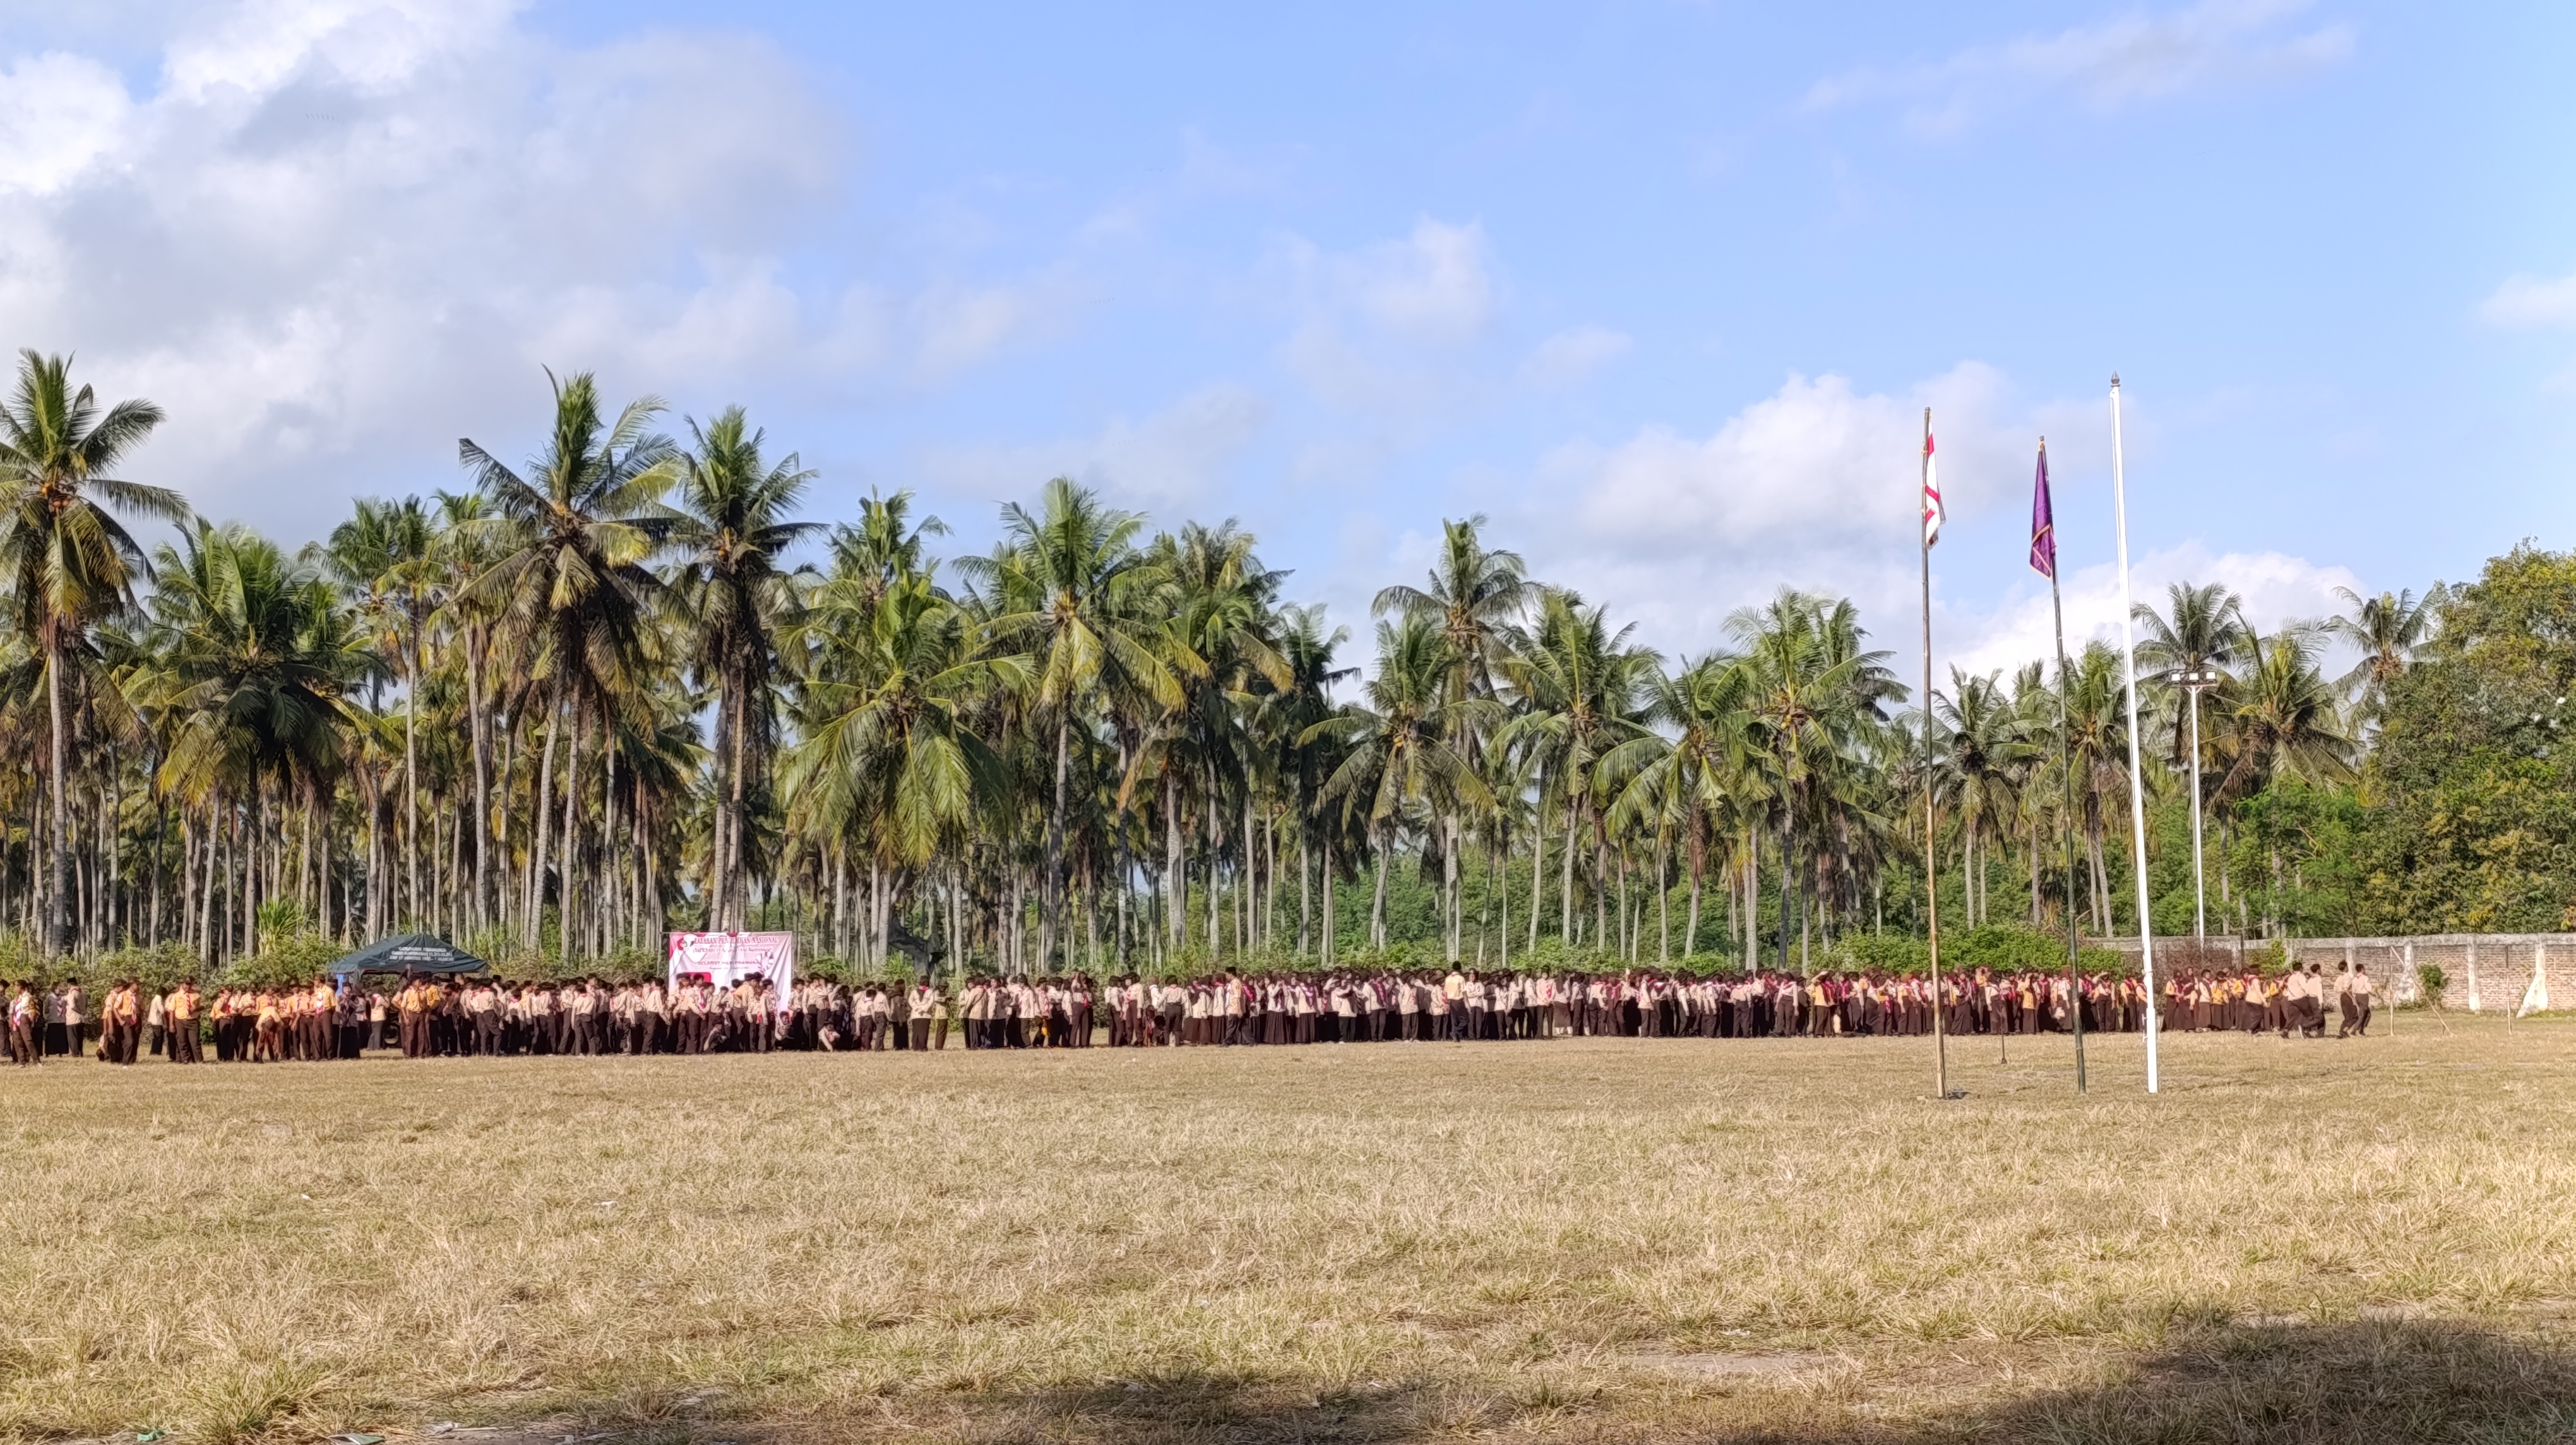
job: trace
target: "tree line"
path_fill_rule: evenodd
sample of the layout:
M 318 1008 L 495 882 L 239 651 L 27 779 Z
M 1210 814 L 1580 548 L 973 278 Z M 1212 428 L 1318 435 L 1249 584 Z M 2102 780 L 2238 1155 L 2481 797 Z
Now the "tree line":
M 13 609 L 0 668 L 0 726 L 31 762 L 0 783 L 0 912 L 24 954 L 91 959 L 137 947 L 238 966 L 299 940 L 342 946 L 419 928 L 531 969 L 645 967 L 668 928 L 793 928 L 813 955 L 862 972 L 934 957 L 993 971 L 1121 971 L 1413 955 L 1497 967 L 1545 959 L 1809 963 L 1847 941 L 1921 930 L 1925 789 L 1937 801 L 1936 878 L 1957 924 L 2125 929 L 2127 741 L 2118 653 L 2102 644 L 1991 676 L 1953 672 L 1924 720 L 1848 601 L 1788 591 L 1730 618 L 1722 644 L 1699 656 L 1661 656 L 1602 604 L 1539 580 L 1475 518 L 1447 522 L 1428 577 L 1378 593 L 1364 681 L 1348 629 L 1299 603 L 1235 522 L 1163 530 L 1062 478 L 1003 508 L 988 552 L 934 556 L 946 527 L 897 491 L 832 524 L 802 513 L 816 476 L 735 408 L 670 432 L 655 398 L 611 409 L 590 373 L 556 378 L 543 443 L 522 463 L 463 440 L 456 490 L 358 503 L 327 537 L 293 551 L 122 474 L 164 417 L 149 401 L 103 404 L 62 359 L 25 352 L 0 419 L 0 552 Z M 2142 617 L 2147 764 L 2162 823 L 2187 785 L 2194 715 L 2223 926 L 2280 932 L 2319 843 L 2277 826 L 2320 791 L 2350 802 L 2378 727 L 2450 595 L 2351 597 L 2348 616 L 2259 633 L 2224 586 L 2182 586 Z M 2320 661 L 2338 636 L 2363 660 L 2333 680 Z M 149 521 L 174 534 L 147 549 L 130 528 Z

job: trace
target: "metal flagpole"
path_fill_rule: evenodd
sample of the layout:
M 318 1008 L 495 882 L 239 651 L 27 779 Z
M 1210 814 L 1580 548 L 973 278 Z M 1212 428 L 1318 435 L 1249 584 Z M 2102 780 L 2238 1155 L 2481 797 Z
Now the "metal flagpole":
M 2052 504 L 2051 515 L 2050 577 L 2057 660 L 2060 666 L 2058 686 L 2061 716 L 2060 760 L 2065 785 L 2061 825 L 2066 875 L 2066 920 L 2069 980 L 2074 1032 L 2076 1079 L 2080 1095 L 2088 1086 L 2084 1040 L 2084 1001 L 2081 989 L 2076 904 L 2077 878 L 2073 824 L 2076 796 L 2071 747 L 2070 666 L 2064 643 L 2062 601 L 2054 544 Z M 2045 436 L 2038 441 L 2040 485 L 2047 486 Z
M 1923 700 L 1925 763 L 1922 779 L 1926 800 L 1926 869 L 1928 954 L 1932 996 L 1933 1030 L 1936 1043 L 1936 1095 L 1945 1101 L 1953 1096 L 1947 1086 L 1945 1010 L 1940 967 L 1935 850 L 1936 808 L 1933 765 L 1932 647 L 1929 558 L 1933 540 L 1931 408 L 1924 411 L 1924 446 L 1921 456 L 1924 527 L 1921 539 L 1924 671 Z
M 2121 384 L 2116 372 L 2111 381 L 2114 499 L 2120 588 L 2133 840 L 2133 867 L 2140 934 L 2142 986 L 2145 994 L 2146 1089 L 2150 1094 L 2160 1092 L 2157 997 L 2152 951 L 2152 922 L 2147 878 L 2134 635 L 2126 526 L 2121 420 Z

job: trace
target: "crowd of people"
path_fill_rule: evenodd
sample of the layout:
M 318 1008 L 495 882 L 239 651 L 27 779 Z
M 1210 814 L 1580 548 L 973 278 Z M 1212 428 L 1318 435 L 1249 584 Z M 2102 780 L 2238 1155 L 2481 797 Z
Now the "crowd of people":
M 317 979 L 308 986 L 203 990 L 192 980 L 156 991 L 122 980 L 93 1001 L 77 983 L 7 986 L 8 1047 L 15 1064 L 84 1053 L 129 1066 L 148 1053 L 181 1063 L 345 1060 L 390 1047 L 409 1057 L 946 1049 L 953 1031 L 965 1049 L 1246 1045 L 1531 1039 L 1578 1036 L 1739 1038 L 1919 1036 L 1933 1032 L 1936 994 L 1925 976 L 1869 973 L 1684 975 L 1643 969 L 1614 974 L 1450 971 L 1209 975 L 1184 981 L 970 976 L 956 983 L 804 980 L 782 990 L 757 974 L 721 984 L 704 974 L 660 982 L 505 983 L 485 976 Z M 1938 1005 L 1946 1032 L 1969 1036 L 2070 1032 L 2136 1032 L 2147 1026 L 2146 992 L 2135 977 L 1976 970 L 1943 978 Z M 2159 1029 L 2323 1036 L 2328 1024 L 2329 979 L 2311 964 L 2284 972 L 2181 972 L 2160 984 Z M 2330 983 L 2341 1037 L 2367 1033 L 2375 995 L 2367 968 L 2346 965 Z

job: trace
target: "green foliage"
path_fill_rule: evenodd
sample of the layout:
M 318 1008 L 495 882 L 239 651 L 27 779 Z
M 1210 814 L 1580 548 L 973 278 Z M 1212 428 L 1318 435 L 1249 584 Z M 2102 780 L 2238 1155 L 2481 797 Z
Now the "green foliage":
M 2551 931 L 2576 920 L 2576 748 L 2565 734 L 2567 696 L 2576 680 L 2576 554 L 2547 552 L 2526 545 L 2491 561 L 2478 581 L 2462 589 L 2444 613 L 2443 629 L 2426 658 L 2389 684 L 2381 734 L 2363 777 L 2367 822 L 2358 841 L 2359 915 L 2369 932 Z
M 2066 938 L 2061 934 L 2011 924 L 1982 926 L 1944 935 L 1942 961 L 1945 972 L 1987 969 L 1997 972 L 2059 971 L 2066 963 Z M 1904 974 L 1925 973 L 1930 963 L 1928 942 L 1908 934 L 1853 934 L 1837 940 L 1832 956 L 1820 966 L 1831 969 L 1857 969 Z M 2114 949 L 2085 948 L 2078 958 L 2085 972 L 2115 973 L 2125 970 L 2124 956 Z
M 2449 981 L 2446 971 L 2438 965 L 2430 963 L 2422 963 L 2417 966 L 2417 976 L 2424 1002 L 2439 1009 L 2446 994 Z

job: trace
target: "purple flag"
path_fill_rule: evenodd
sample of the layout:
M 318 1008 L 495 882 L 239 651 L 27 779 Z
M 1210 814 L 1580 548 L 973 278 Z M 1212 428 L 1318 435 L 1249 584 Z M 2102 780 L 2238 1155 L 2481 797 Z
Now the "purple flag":
M 2032 511 L 2029 564 L 2033 570 L 2054 580 L 2056 573 L 2056 545 L 2045 442 L 2043 437 L 2039 446 Z

